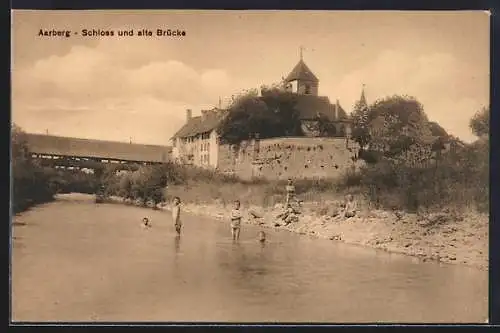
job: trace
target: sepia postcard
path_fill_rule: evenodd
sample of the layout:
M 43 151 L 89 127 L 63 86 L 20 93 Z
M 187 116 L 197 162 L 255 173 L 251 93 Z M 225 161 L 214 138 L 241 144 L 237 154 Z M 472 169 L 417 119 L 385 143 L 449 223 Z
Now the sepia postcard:
M 53 322 L 226 323 L 484 323 L 488 321 L 490 13 L 482 11 L 219 11 L 215 10 L 83 11 L 60 11 L 13 10 L 12 14 L 11 241 L 11 320 L 12 324 Z

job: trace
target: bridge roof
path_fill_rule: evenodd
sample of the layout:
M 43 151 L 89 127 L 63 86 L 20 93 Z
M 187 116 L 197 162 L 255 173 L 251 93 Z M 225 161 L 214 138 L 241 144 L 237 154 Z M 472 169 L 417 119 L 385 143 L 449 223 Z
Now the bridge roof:
M 171 151 L 171 147 L 167 146 L 138 144 L 109 141 L 64 137 L 40 134 L 25 134 L 30 152 L 39 154 L 60 155 L 82 157 L 89 157 L 132 161 L 151 162 L 164 162 L 168 161 Z

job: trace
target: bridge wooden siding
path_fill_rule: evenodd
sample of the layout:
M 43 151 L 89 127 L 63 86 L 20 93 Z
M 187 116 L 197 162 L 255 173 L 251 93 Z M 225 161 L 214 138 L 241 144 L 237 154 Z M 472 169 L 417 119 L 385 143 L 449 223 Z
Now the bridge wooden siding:
M 26 138 L 29 151 L 32 154 L 51 156 L 58 156 L 82 158 L 128 162 L 162 163 L 170 161 L 171 147 L 167 146 L 137 144 L 121 142 L 96 140 L 76 138 L 39 134 L 26 134 Z

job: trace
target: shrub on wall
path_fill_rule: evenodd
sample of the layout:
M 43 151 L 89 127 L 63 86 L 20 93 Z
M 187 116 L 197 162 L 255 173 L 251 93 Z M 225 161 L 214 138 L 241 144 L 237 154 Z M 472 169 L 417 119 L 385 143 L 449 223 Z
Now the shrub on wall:
M 257 133 L 261 139 L 286 136 L 303 136 L 299 113 L 295 108 L 296 102 L 296 95 L 281 90 L 277 88 L 271 88 L 269 89 L 263 89 L 260 97 L 254 92 L 250 92 L 237 97 L 233 101 L 229 108 L 229 112 L 220 125 L 217 131 L 220 136 L 221 142 L 225 144 L 239 144 L 243 141 L 248 139 Z

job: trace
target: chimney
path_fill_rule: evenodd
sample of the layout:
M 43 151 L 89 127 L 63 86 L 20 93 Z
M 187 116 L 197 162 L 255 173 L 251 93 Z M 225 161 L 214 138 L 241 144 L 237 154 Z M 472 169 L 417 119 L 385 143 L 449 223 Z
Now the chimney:
M 189 122 L 192 117 L 192 111 L 191 109 L 187 109 L 186 112 L 186 122 Z

